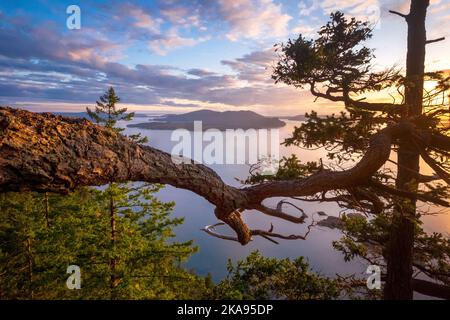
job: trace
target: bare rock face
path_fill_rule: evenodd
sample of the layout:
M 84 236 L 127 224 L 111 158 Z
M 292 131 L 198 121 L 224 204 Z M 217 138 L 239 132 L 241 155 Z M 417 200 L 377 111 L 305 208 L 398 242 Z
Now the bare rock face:
M 341 217 L 329 216 L 328 217 L 318 222 L 317 225 L 324 227 L 326 227 L 332 229 L 342 229 L 344 225 L 344 223 Z M 345 216 L 354 219 L 365 219 L 367 218 L 363 215 L 359 213 L 350 213 Z
M 327 218 L 322 220 L 317 223 L 317 225 L 324 227 L 326 227 L 332 229 L 342 229 L 343 225 L 343 220 L 342 222 L 341 218 L 333 216 L 328 216 Z
M 101 127 L 93 125 L 89 121 L 81 119 L 66 118 L 49 114 L 38 114 L 3 107 L 0 111 L 0 128 L 1 132 L 0 143 L 0 168 L 0 190 L 17 191 L 28 190 L 65 192 L 81 185 L 99 185 L 104 184 L 111 180 L 123 180 L 128 170 L 125 165 L 131 160 L 128 155 L 138 148 L 123 137 Z

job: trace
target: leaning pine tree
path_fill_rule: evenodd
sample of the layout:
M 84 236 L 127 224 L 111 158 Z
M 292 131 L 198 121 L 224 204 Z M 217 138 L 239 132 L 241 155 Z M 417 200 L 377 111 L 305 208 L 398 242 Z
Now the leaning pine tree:
M 370 218 L 359 215 L 344 218 L 344 238 L 333 245 L 345 253 L 347 259 L 356 256 L 361 256 L 373 263 L 384 265 L 384 298 L 389 299 L 412 299 L 414 287 L 424 293 L 449 298 L 450 272 L 450 240 L 439 234 L 427 235 L 421 228 L 421 211 L 416 202 L 426 202 L 432 204 L 432 210 L 438 212 L 440 207 L 449 207 L 449 196 L 450 170 L 448 136 L 448 91 L 450 83 L 449 77 L 443 72 L 424 72 L 425 45 L 444 39 L 426 40 L 425 20 L 429 0 L 412 0 L 409 14 L 405 15 L 395 12 L 406 20 L 408 29 L 408 48 L 405 74 L 394 68 L 381 71 L 372 71 L 373 51 L 363 45 L 372 36 L 370 24 L 353 19 L 347 20 L 341 12 L 331 13 L 331 20 L 319 31 L 316 40 L 309 40 L 301 36 L 278 47 L 280 57 L 273 74 L 273 80 L 300 88 L 307 87 L 315 97 L 343 104 L 346 112 L 322 118 L 315 113 L 307 114 L 307 121 L 295 130 L 292 138 L 287 139 L 286 144 L 310 147 L 325 147 L 328 151 L 328 158 L 338 166 L 347 161 L 355 161 L 363 156 L 374 134 L 381 131 L 398 131 L 392 142 L 391 155 L 386 165 L 370 174 L 370 178 L 338 190 L 329 190 L 325 187 L 321 193 L 303 200 L 325 202 L 336 202 L 345 209 L 362 213 Z M 273 179 L 285 179 L 286 172 L 293 172 L 292 177 L 327 169 L 317 165 L 302 165 L 291 159 Z M 414 269 L 442 283 L 434 285 L 420 280 L 413 280 Z M 368 95 L 374 92 L 386 93 L 389 99 L 369 101 Z M 435 172 L 431 175 L 424 175 L 419 166 L 421 159 Z M 426 81 L 435 85 L 428 90 L 423 89 Z M 252 177 L 253 181 L 262 177 Z

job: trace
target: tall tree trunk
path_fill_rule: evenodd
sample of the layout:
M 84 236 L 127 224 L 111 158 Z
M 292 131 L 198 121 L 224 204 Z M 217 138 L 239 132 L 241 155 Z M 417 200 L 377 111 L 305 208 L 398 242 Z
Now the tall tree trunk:
M 29 296 L 30 300 L 34 298 L 33 279 L 33 258 L 31 246 L 31 239 L 28 237 L 26 241 L 27 258 L 28 276 Z
M 113 256 L 110 261 L 110 283 L 111 295 L 111 299 L 115 299 L 114 288 L 115 290 L 116 282 L 116 261 L 115 252 L 116 230 L 116 221 L 115 208 L 114 199 L 112 194 L 110 194 L 110 201 L 109 205 L 110 215 L 110 223 L 111 237 L 111 241 L 113 252 Z M 108 188 L 111 189 L 111 183 Z
M 50 209 L 49 202 L 48 192 L 45 192 L 44 195 L 45 209 L 45 213 L 44 211 L 45 216 L 46 228 L 48 229 L 50 227 L 49 214 Z
M 416 218 L 416 200 L 405 199 L 397 204 L 394 211 L 390 233 L 390 240 L 387 255 L 387 277 L 384 294 L 385 299 L 413 299 L 412 279 L 413 267 L 412 268 L 415 224 Z M 403 117 L 419 116 L 422 112 L 423 101 L 424 69 L 426 38 L 425 21 L 427 8 L 430 0 L 412 0 L 409 14 L 406 17 L 408 28 L 408 35 L 406 71 L 407 84 L 405 90 L 405 101 L 409 108 Z M 418 151 L 408 139 L 404 139 L 399 143 L 398 156 L 398 170 L 396 182 L 396 188 L 416 193 L 418 189 L 419 163 L 420 156 Z

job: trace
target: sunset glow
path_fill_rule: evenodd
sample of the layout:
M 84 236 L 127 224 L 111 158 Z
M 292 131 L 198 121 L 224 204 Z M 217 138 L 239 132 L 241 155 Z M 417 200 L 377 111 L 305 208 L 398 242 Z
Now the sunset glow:
M 329 113 L 339 110 L 340 106 L 319 100 L 314 104 L 313 99 L 307 91 L 274 84 L 271 78 L 271 67 L 276 56 L 272 45 L 302 34 L 312 38 L 331 12 L 339 9 L 352 16 L 371 21 L 375 25 L 373 38 L 367 45 L 375 49 L 375 69 L 381 69 L 395 65 L 404 69 L 406 27 L 402 21 L 388 13 L 389 8 L 405 12 L 408 8 L 408 1 L 375 0 L 365 1 L 300 1 L 278 0 L 196 1 L 83 1 L 78 4 L 81 10 L 81 29 L 69 30 L 66 25 L 68 1 L 22 1 L 3 1 L 0 5 L 0 104 L 39 110 L 83 110 L 87 103 L 92 103 L 108 86 L 113 85 L 122 98 L 122 102 L 134 110 L 181 112 L 205 108 L 224 110 L 243 109 L 278 115 L 297 114 L 314 109 Z M 444 0 L 431 1 L 427 22 L 430 38 L 447 36 L 447 40 L 428 46 L 426 65 L 428 71 L 449 69 L 448 51 L 450 52 L 449 22 L 450 6 Z

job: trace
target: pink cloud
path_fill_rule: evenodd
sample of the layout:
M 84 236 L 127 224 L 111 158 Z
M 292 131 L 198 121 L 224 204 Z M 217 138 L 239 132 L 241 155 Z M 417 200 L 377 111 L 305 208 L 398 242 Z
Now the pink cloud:
M 189 37 L 183 37 L 178 33 L 178 29 L 174 27 L 167 32 L 162 35 L 161 38 L 156 39 L 149 42 L 149 48 L 154 52 L 160 55 L 164 55 L 171 51 L 184 47 L 190 47 L 202 42 L 206 41 L 210 38 L 206 37 L 195 38 Z
M 286 35 L 288 32 L 288 24 L 292 17 L 282 12 L 282 5 L 276 4 L 271 0 L 238 0 L 234 1 L 224 0 L 218 0 L 221 15 L 230 26 L 230 29 L 226 35 L 227 38 L 234 41 L 242 38 L 253 39 L 269 38 Z

